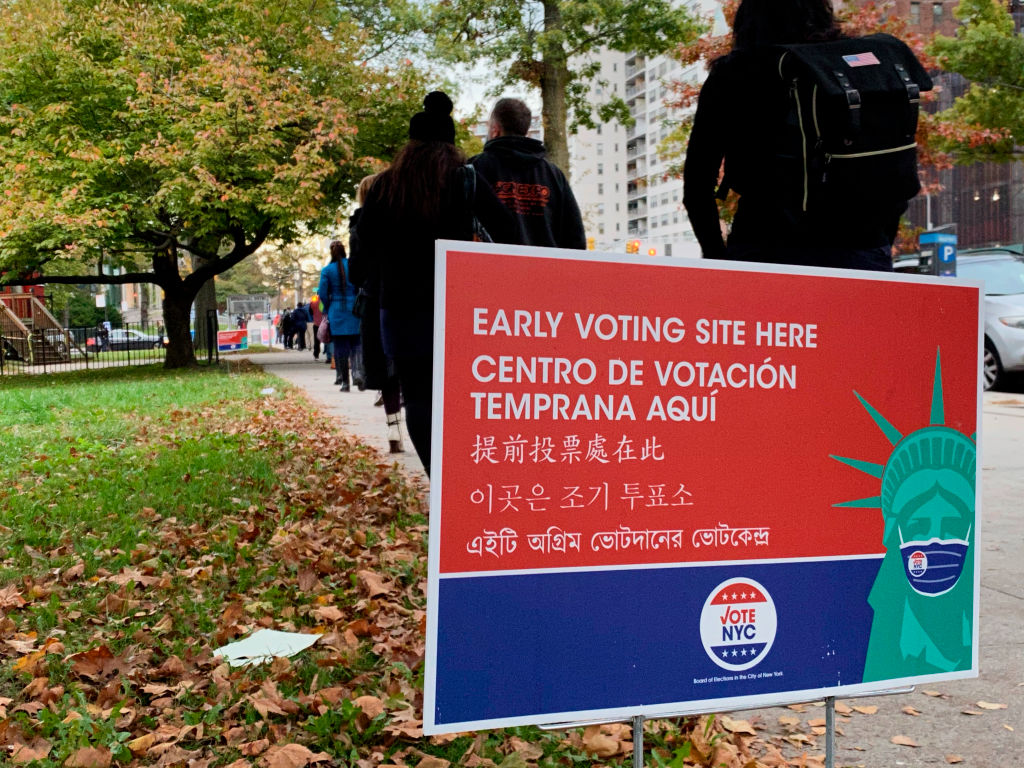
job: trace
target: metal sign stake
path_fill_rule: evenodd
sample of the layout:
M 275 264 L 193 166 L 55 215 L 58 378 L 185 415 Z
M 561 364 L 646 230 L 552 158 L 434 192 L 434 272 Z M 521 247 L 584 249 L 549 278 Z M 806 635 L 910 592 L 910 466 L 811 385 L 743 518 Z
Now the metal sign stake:
M 825 712 L 826 730 L 825 737 L 826 741 L 825 748 L 825 768 L 834 768 L 835 734 L 835 697 L 831 696 L 825 698 Z
M 644 764 L 643 728 L 644 718 L 641 714 L 633 717 L 633 768 L 643 768 Z

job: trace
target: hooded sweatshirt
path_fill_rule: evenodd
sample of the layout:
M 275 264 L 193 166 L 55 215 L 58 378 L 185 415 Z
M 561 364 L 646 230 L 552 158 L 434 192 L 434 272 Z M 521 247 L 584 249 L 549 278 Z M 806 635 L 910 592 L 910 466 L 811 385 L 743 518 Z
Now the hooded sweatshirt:
M 486 141 L 483 153 L 471 158 L 470 162 L 481 176 L 487 180 L 502 203 L 514 214 L 521 242 L 528 245 L 586 249 L 586 238 L 579 207 L 562 171 L 546 159 L 546 153 L 543 143 L 533 138 L 518 136 L 502 136 Z

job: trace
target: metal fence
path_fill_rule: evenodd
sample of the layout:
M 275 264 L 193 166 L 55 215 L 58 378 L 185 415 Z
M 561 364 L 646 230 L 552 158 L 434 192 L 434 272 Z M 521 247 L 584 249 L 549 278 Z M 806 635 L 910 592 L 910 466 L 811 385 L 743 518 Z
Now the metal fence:
M 167 340 L 162 324 L 127 323 L 108 327 L 76 327 L 61 329 L 38 329 L 22 335 L 10 335 L 0 329 L 0 376 L 42 374 L 107 367 L 122 367 L 152 364 L 165 361 Z M 195 351 L 197 360 L 211 365 L 220 362 L 217 347 L 217 321 L 215 314 L 204 319 L 206 342 L 201 348 L 197 345 Z

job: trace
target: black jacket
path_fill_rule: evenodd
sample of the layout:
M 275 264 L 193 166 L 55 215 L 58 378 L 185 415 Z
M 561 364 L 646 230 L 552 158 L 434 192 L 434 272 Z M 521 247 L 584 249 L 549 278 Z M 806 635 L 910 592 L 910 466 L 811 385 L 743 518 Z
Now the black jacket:
M 891 259 L 885 255 L 894 239 L 901 211 L 881 212 L 872 220 L 852 219 L 839 210 L 827 220 L 803 221 L 785 203 L 773 163 L 772 127 L 783 122 L 787 106 L 786 86 L 759 52 L 735 51 L 714 62 L 701 90 L 687 149 L 684 170 L 684 204 L 705 258 L 726 258 L 742 260 L 891 270 Z M 726 186 L 741 196 L 726 247 L 722 234 L 715 195 L 724 158 Z
M 520 240 L 526 245 L 586 249 L 586 237 L 579 208 L 568 182 L 561 170 L 547 160 L 544 145 L 536 139 L 518 136 L 503 136 L 487 141 L 483 152 L 469 161 L 493 188 L 498 197 L 516 217 Z

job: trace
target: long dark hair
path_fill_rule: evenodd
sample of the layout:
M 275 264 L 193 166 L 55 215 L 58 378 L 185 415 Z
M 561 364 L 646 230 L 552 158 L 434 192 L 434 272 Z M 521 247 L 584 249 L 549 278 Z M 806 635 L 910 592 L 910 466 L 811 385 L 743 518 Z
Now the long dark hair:
M 381 198 L 398 214 L 425 220 L 433 219 L 438 215 L 443 191 L 456 170 L 467 162 L 465 154 L 451 143 L 439 141 L 424 141 L 412 139 L 408 141 L 396 155 L 390 167 L 380 175 L 373 187 L 379 187 Z
M 741 0 L 735 16 L 733 27 L 733 50 L 751 50 L 759 46 L 768 45 L 826 41 L 841 37 L 841 30 L 835 18 L 831 0 Z

